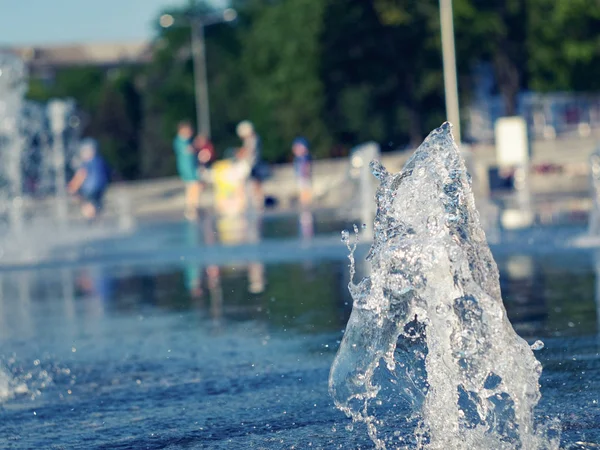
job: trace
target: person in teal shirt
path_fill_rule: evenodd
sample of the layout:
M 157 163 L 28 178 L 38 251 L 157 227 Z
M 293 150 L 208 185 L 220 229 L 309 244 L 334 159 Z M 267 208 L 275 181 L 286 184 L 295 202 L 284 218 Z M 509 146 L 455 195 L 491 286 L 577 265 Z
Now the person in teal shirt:
M 201 185 L 198 179 L 198 159 L 193 143 L 194 130 L 190 122 L 184 121 L 179 123 L 176 137 L 173 142 L 173 147 L 176 157 L 177 168 L 180 178 L 185 184 L 185 216 L 190 220 L 197 218 Z
M 197 158 L 195 150 L 192 144 L 194 130 L 189 122 L 185 121 L 178 124 L 178 131 L 173 143 L 173 147 L 176 155 L 177 169 L 181 179 L 185 182 L 190 182 L 197 181 Z

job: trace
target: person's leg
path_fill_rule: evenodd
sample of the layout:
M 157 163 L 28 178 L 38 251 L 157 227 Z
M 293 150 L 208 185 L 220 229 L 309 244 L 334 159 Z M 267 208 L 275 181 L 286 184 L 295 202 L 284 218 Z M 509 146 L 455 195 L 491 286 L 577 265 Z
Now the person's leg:
M 265 201 L 263 189 L 262 185 L 262 181 L 256 178 L 252 180 L 253 190 L 253 194 L 254 206 L 261 212 L 264 208 Z
M 248 265 L 248 278 L 249 280 L 248 291 L 253 294 L 259 294 L 264 292 L 265 288 L 264 269 L 264 265 L 260 263 L 253 263 Z
M 82 214 L 86 219 L 90 220 L 95 218 L 97 214 L 97 211 L 96 207 L 93 203 L 89 201 L 85 201 L 82 206 Z
M 185 185 L 185 199 L 184 214 L 186 218 L 190 219 L 190 213 L 191 195 L 192 187 L 190 182 L 186 182 Z
M 310 189 L 311 188 L 304 188 L 301 193 L 300 200 L 300 202 L 302 206 L 308 206 L 311 204 L 312 200 L 312 193 Z
M 197 218 L 197 213 L 199 198 L 200 187 L 198 181 L 186 182 L 185 215 L 187 216 L 185 217 L 191 220 Z
M 299 179 L 299 195 L 300 205 L 304 207 L 310 205 L 312 201 L 312 188 L 311 183 L 309 179 Z
M 86 194 L 80 192 L 81 206 L 81 212 L 84 218 L 90 220 L 94 219 L 97 215 L 98 209 L 98 197 L 97 193 L 84 193 Z

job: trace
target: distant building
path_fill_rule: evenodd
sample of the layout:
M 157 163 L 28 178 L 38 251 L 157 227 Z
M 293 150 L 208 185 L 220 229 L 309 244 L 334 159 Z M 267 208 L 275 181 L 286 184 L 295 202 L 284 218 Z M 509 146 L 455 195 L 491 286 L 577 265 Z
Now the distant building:
M 527 122 L 529 136 L 533 139 L 550 139 L 571 134 L 577 134 L 581 136 L 588 136 L 592 130 L 600 129 L 600 93 L 581 93 L 563 92 L 541 93 L 526 91 L 521 91 L 517 96 L 517 114 L 523 116 Z M 494 127 L 497 119 L 505 115 L 505 101 L 498 93 L 492 67 L 488 64 L 480 64 L 473 72 L 474 87 L 470 102 L 463 111 L 467 122 L 465 137 L 473 142 L 494 142 Z
M 82 66 L 92 66 L 101 67 L 108 70 L 128 65 L 135 65 L 144 64 L 150 61 L 152 56 L 152 42 L 115 42 L 111 43 L 77 44 L 67 45 L 41 45 L 13 47 L 0 47 L 0 51 L 7 51 L 19 55 L 26 63 L 31 77 L 52 80 L 58 69 Z

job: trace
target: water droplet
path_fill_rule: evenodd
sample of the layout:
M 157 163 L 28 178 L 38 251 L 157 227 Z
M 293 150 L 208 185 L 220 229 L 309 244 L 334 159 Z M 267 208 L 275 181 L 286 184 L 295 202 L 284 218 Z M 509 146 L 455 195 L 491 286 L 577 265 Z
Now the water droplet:
M 449 256 L 450 261 L 455 262 L 459 259 L 460 255 L 460 251 L 459 247 L 455 246 L 454 246 L 449 249 L 448 257 Z
M 382 180 L 383 180 L 389 176 L 389 172 L 385 168 L 379 161 L 374 160 L 370 162 L 370 166 L 372 173 L 377 179 Z
M 458 216 L 455 214 L 448 214 L 446 217 L 445 223 L 447 227 L 450 227 L 454 225 L 458 220 Z
M 343 243 L 348 244 L 349 242 L 350 234 L 348 230 L 343 230 L 341 233 L 341 238 Z
M 352 432 L 354 428 L 352 423 L 349 424 L 345 427 L 347 431 Z
M 427 218 L 427 228 L 430 232 L 435 233 L 440 230 L 439 229 L 439 223 L 438 218 L 432 215 Z
M 543 349 L 545 345 L 541 340 L 537 340 L 531 345 L 531 348 L 533 351 L 537 351 Z
M 450 309 L 450 305 L 442 303 L 436 307 L 436 313 L 441 316 L 442 316 L 446 315 L 449 311 Z

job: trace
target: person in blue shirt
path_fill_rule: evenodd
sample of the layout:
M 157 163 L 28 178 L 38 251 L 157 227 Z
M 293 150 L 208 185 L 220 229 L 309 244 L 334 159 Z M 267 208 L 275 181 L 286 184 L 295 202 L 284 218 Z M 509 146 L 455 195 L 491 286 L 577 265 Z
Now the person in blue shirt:
M 186 121 L 178 123 L 177 134 L 173 142 L 173 147 L 176 157 L 176 162 L 178 174 L 185 185 L 185 215 L 189 220 L 193 220 L 197 218 L 201 189 L 201 185 L 198 176 L 198 154 L 193 144 L 194 134 L 194 130 L 190 122 Z
M 94 219 L 102 208 L 104 195 L 110 182 L 110 176 L 108 166 L 98 151 L 98 146 L 96 140 L 87 138 L 81 141 L 80 148 L 81 164 L 68 186 L 68 191 L 72 194 L 77 195 L 83 200 L 82 211 L 83 216 L 89 219 Z
M 306 138 L 302 137 L 297 137 L 292 144 L 292 149 L 294 156 L 294 171 L 296 176 L 299 193 L 300 206 L 308 206 L 312 200 L 312 163 L 309 144 Z

